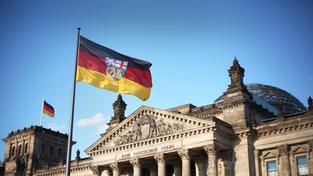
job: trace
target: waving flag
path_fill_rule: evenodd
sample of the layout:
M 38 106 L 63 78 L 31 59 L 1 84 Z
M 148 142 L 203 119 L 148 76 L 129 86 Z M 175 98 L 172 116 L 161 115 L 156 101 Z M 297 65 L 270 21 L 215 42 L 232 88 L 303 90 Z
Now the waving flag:
M 54 114 L 55 112 L 53 107 L 45 101 L 43 101 L 44 105 L 43 103 L 43 113 L 51 117 L 54 117 Z
M 105 47 L 91 41 L 84 37 L 80 36 L 80 41 L 79 45 L 77 70 L 76 81 L 84 82 L 100 88 L 106 89 L 114 92 L 133 95 L 139 98 L 144 101 L 149 98 L 152 86 L 152 80 L 150 71 L 151 63 L 124 55 Z

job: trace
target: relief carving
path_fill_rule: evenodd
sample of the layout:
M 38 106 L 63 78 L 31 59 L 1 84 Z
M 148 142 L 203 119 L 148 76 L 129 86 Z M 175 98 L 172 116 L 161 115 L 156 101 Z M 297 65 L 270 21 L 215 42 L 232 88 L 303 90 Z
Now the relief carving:
M 138 119 L 127 133 L 123 135 L 120 135 L 116 141 L 115 142 L 116 145 L 120 145 L 137 141 L 143 139 L 153 138 L 154 137 L 166 135 L 176 133 L 174 132 L 179 132 L 183 130 L 184 126 L 183 124 L 175 123 L 165 123 L 163 119 L 157 119 L 159 118 L 151 115 L 145 115 Z

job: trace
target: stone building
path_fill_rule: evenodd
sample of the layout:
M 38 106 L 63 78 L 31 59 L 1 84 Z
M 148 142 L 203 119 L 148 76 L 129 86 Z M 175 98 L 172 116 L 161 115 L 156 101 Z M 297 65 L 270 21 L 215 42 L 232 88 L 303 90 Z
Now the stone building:
M 237 176 L 296 176 L 313 175 L 313 107 L 312 98 L 308 98 L 308 109 L 299 100 L 289 93 L 276 87 L 259 84 L 244 84 L 244 70 L 235 58 L 229 70 L 230 84 L 225 92 L 212 103 L 208 105 L 199 107 L 189 104 L 163 110 L 151 107 L 143 106 L 138 109 L 127 117 L 125 115 L 126 104 L 120 95 L 113 105 L 114 115 L 108 124 L 109 128 L 92 144 L 85 151 L 90 157 L 81 159 L 78 152 L 76 159 L 71 162 L 71 175 L 76 176 L 99 175 L 114 176 Z M 17 158 L 20 145 L 25 146 L 20 138 L 31 140 L 30 135 L 24 135 L 23 130 L 9 135 L 5 140 L 6 146 L 5 171 L 7 175 L 19 173 L 15 163 Z M 23 164 L 28 166 L 26 172 L 38 176 L 50 176 L 65 175 L 65 166 L 60 159 L 52 162 L 48 159 L 46 163 L 60 163 L 56 165 L 37 167 L 32 164 Z M 64 147 L 66 142 L 65 136 L 52 131 L 56 138 L 60 137 L 59 145 Z M 33 147 L 28 150 L 33 162 L 40 151 Z M 24 131 L 31 131 L 34 127 Z M 47 130 L 40 127 L 35 127 L 43 130 Z

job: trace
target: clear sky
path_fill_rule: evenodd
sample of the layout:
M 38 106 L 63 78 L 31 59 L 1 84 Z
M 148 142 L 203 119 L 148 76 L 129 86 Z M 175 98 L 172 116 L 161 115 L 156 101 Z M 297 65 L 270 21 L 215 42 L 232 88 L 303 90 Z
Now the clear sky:
M 122 96 L 127 104 L 127 116 L 142 105 L 164 109 L 187 103 L 199 106 L 211 103 L 225 91 L 230 81 L 227 72 L 235 55 L 245 70 L 245 83 L 261 83 L 279 87 L 293 94 L 307 107 L 307 97 L 313 94 L 313 1 L 306 0 L 294 1 L 200 1 L 164 0 L 152 1 L 142 0 L 86 1 L 82 0 L 76 1 L 34 1 L 0 0 L 0 63 L 1 67 L 0 108 L 1 117 L 0 130 L 0 137 L 4 138 L 11 131 L 39 124 L 43 96 L 55 109 L 56 113 L 54 120 L 44 115 L 43 126 L 67 133 L 70 108 L 73 73 L 77 37 L 76 28 L 82 27 L 81 34 L 98 43 L 130 56 L 150 61 L 152 65 L 153 88 L 150 100 L 143 102 L 135 97 L 127 95 Z M 117 93 L 105 91 L 83 83 L 78 83 L 74 126 L 74 140 L 78 142 L 73 148 L 73 153 L 78 149 L 83 151 L 99 138 L 111 116 L 113 115 L 112 104 L 117 98 Z M 4 142 L 0 143 L 0 160 L 4 159 Z

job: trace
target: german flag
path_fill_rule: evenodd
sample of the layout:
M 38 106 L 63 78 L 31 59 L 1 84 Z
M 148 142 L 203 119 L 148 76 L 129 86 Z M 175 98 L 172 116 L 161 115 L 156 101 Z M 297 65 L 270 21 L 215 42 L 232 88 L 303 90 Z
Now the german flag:
M 152 86 L 152 80 L 150 71 L 151 63 L 124 55 L 105 47 L 91 41 L 84 37 L 80 36 L 80 41 L 78 55 L 78 60 L 76 80 L 90 84 L 96 87 L 106 89 L 114 92 L 133 95 L 144 101 L 149 98 Z
M 53 107 L 45 101 L 44 100 L 43 109 L 43 113 L 51 117 L 54 117 L 54 114 L 55 112 Z

